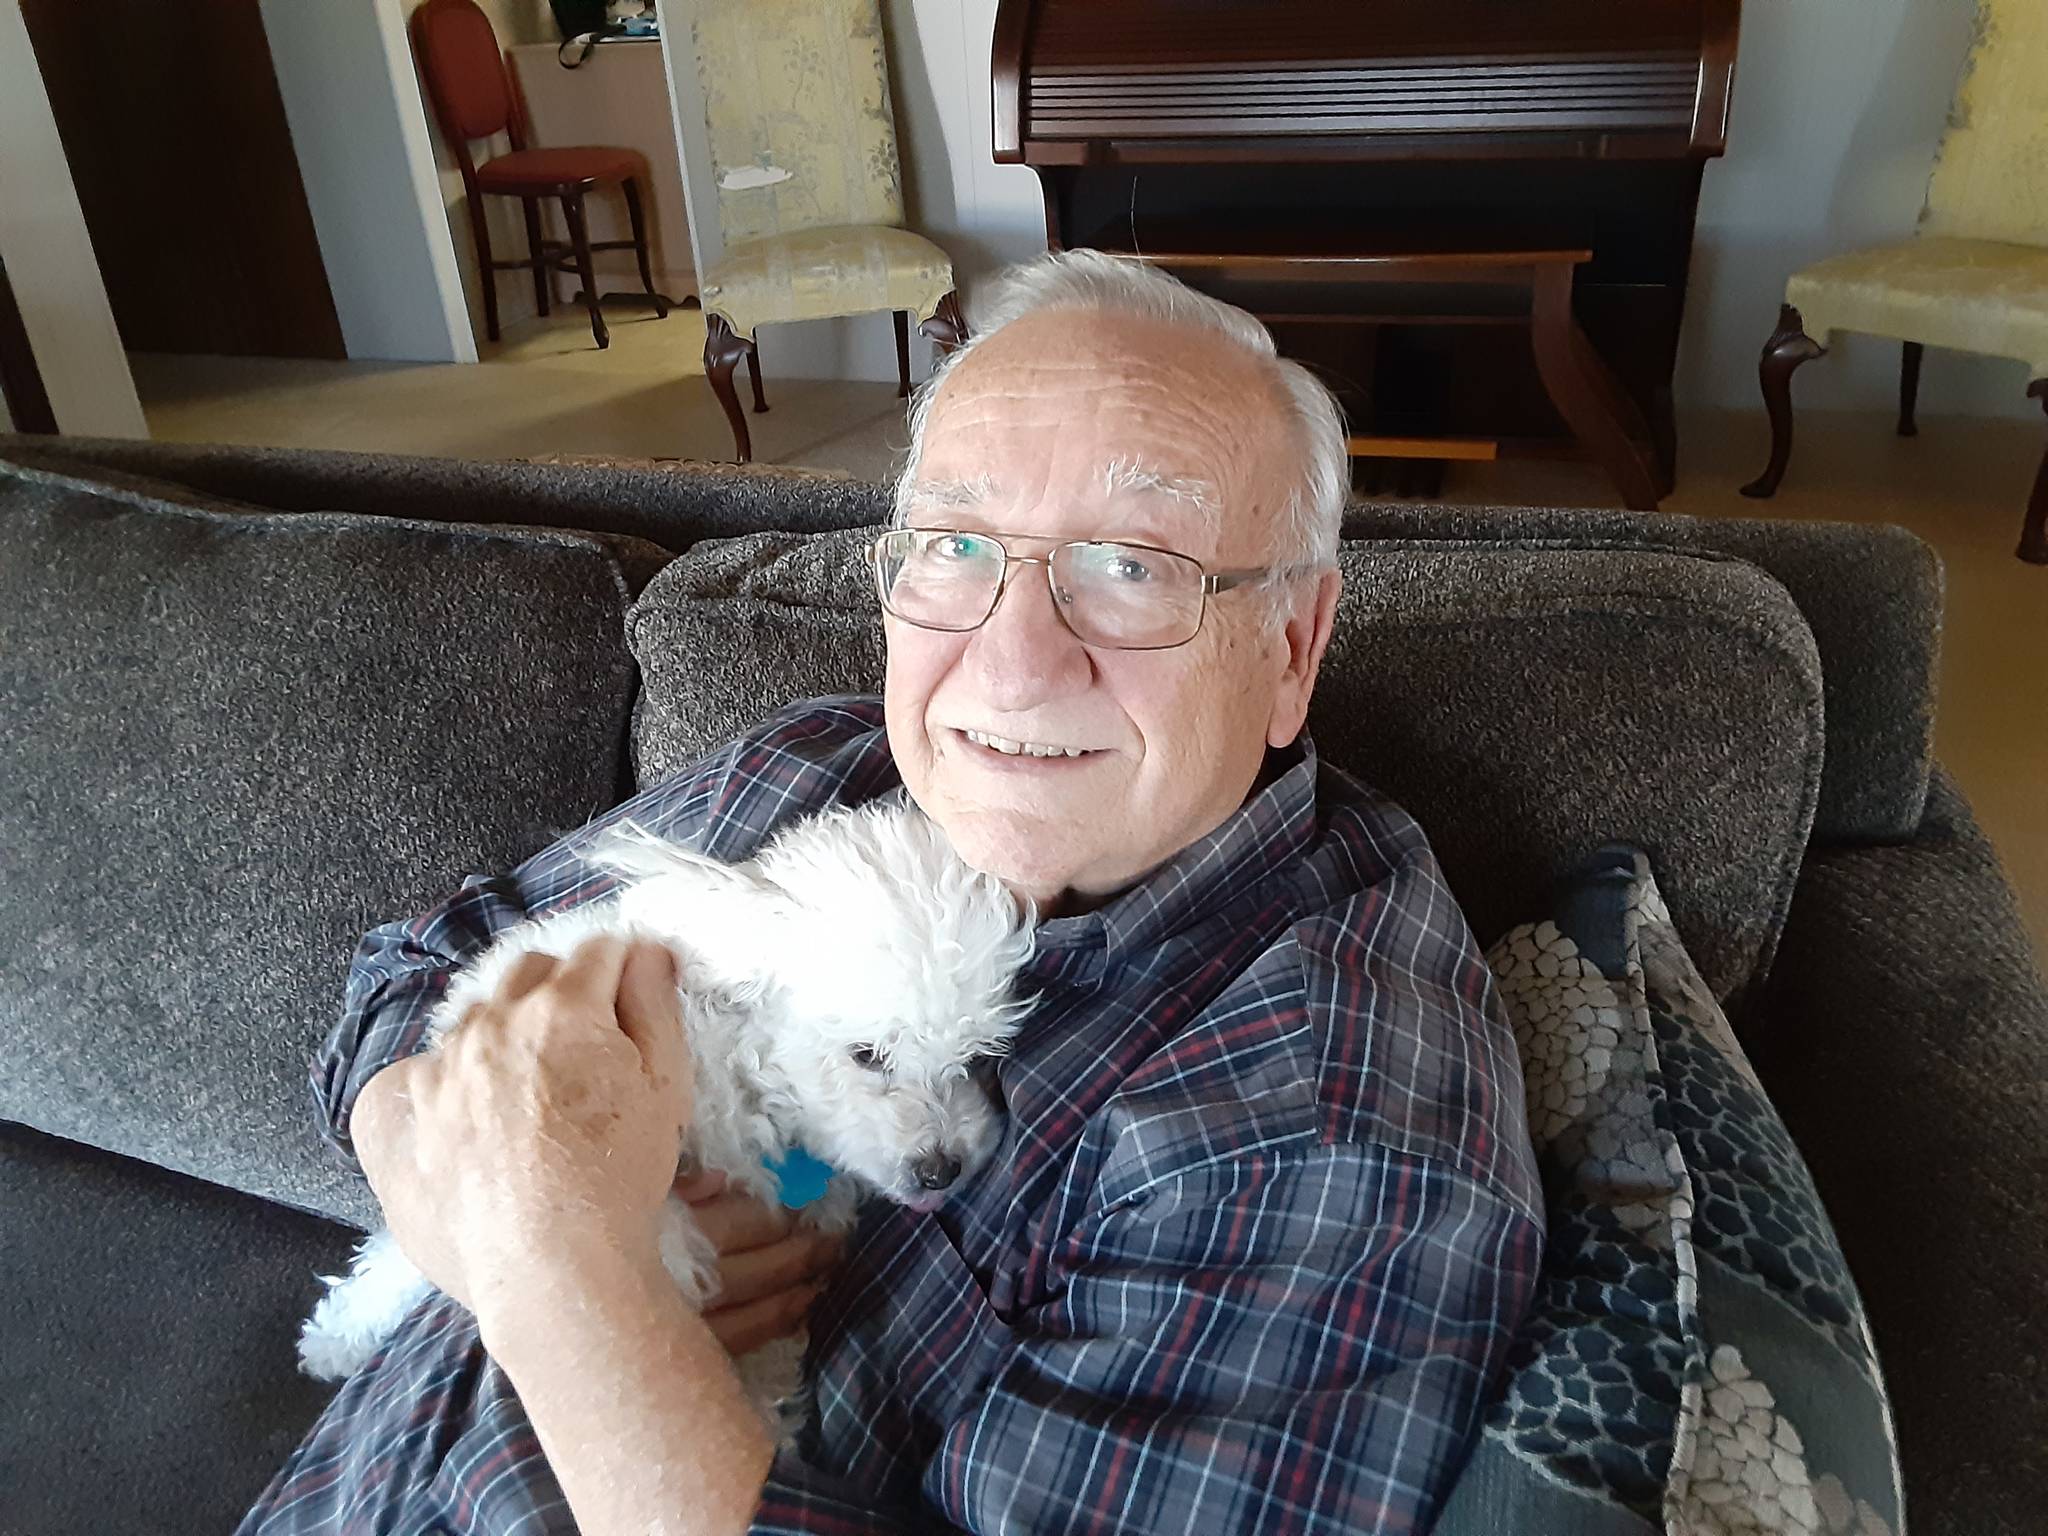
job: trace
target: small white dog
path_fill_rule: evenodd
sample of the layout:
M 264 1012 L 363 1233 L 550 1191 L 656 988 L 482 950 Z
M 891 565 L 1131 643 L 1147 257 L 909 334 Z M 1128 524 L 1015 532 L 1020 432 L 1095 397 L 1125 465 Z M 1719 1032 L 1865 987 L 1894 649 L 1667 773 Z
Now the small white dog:
M 850 1229 L 858 1201 L 872 1190 L 915 1209 L 934 1209 L 950 1185 L 980 1167 L 999 1141 L 999 1115 L 973 1068 L 1004 1050 L 1025 1007 L 1013 987 L 1032 946 L 1030 915 L 995 879 L 970 869 L 906 796 L 862 808 L 829 810 L 790 827 L 745 864 L 724 865 L 627 824 L 600 842 L 587 857 L 624 881 L 614 895 L 510 929 L 454 979 L 428 1027 L 437 1041 L 476 1003 L 491 996 L 512 961 L 531 950 L 564 957 L 593 933 L 650 937 L 673 947 L 678 957 L 683 1023 L 695 1070 L 695 1109 L 683 1161 L 727 1174 L 728 1186 L 772 1202 L 780 1196 L 776 1166 L 795 1151 L 835 1170 L 823 1196 L 801 1210 L 804 1224 L 836 1233 Z M 383 1230 L 360 1246 L 349 1277 L 326 1277 L 330 1288 L 301 1332 L 300 1359 L 307 1374 L 335 1380 L 355 1372 L 431 1288 Z M 671 1197 L 663 1216 L 662 1259 L 688 1299 L 700 1306 L 717 1292 L 716 1253 L 684 1202 Z M 750 1395 L 773 1425 L 798 1391 L 803 1342 L 786 1339 L 738 1362 Z

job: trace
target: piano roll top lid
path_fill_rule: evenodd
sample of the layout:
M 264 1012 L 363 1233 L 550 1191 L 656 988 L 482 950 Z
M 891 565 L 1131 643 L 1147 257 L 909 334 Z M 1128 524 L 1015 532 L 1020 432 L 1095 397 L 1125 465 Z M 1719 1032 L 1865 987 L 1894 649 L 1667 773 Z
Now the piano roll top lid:
M 1001 0 L 993 43 L 994 159 L 1037 165 L 1489 155 L 1591 158 L 1706 158 L 1724 149 L 1740 0 Z

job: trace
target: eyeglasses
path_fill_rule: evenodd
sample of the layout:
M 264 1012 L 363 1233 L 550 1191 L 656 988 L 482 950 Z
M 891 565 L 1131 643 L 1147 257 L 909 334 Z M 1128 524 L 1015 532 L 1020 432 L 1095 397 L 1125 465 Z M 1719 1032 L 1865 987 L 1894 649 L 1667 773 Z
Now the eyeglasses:
M 946 529 L 899 529 L 881 535 L 870 548 L 881 603 L 889 614 L 912 625 L 936 631 L 961 632 L 978 629 L 996 610 L 1013 565 L 1039 565 L 1045 568 L 1056 615 L 1082 643 L 1112 650 L 1160 650 L 1184 645 L 1199 633 L 1209 595 L 1287 572 L 1289 568 L 1271 567 L 1210 573 L 1191 557 L 1145 545 L 1106 541 L 1059 542 L 1041 557 L 1011 554 L 1009 541 L 1032 541 L 1026 536 Z

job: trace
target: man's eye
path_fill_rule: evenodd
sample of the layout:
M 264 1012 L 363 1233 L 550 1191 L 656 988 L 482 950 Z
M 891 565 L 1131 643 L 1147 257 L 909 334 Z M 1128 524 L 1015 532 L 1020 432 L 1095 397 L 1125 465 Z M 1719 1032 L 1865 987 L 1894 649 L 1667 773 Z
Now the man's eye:
M 948 560 L 976 560 L 986 556 L 989 549 L 988 541 L 978 537 L 962 534 L 950 534 L 937 539 L 930 548 L 940 558 Z
M 1115 581 L 1130 583 L 1141 583 L 1151 579 L 1152 572 L 1149 566 L 1138 558 L 1127 555 L 1119 555 L 1105 562 L 1104 572 Z
M 885 1062 L 874 1046 L 863 1044 L 852 1046 L 849 1050 L 849 1056 L 856 1065 L 867 1071 L 879 1072 L 885 1070 Z

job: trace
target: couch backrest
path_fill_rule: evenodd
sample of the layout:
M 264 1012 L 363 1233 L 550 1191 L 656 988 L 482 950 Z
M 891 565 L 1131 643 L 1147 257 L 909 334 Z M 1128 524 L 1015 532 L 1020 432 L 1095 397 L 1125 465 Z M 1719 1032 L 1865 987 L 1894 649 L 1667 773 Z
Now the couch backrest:
M 1689 948 L 1719 995 L 1736 996 L 1766 969 L 1790 902 L 1820 791 L 1824 733 L 1818 655 L 1799 611 L 1776 580 L 1746 563 L 1702 553 L 1389 544 L 1360 540 L 1344 544 L 1345 593 L 1309 723 L 1322 754 L 1382 787 L 1422 822 L 1482 943 L 1540 908 L 1555 880 L 1603 843 L 1624 839 L 1648 848 Z M 861 563 L 865 531 L 806 536 L 767 534 L 701 544 L 660 573 L 634 606 L 629 634 L 644 677 L 635 720 L 635 763 L 643 785 L 666 776 L 775 708 L 819 693 L 876 691 L 882 682 L 881 620 Z
M 172 492 L 0 464 L 0 1032 L 0 1116 L 290 1203 L 366 1220 L 375 1206 L 311 1131 L 308 1058 L 335 1021 L 349 958 L 369 927 L 424 910 L 471 872 L 499 872 L 618 799 L 635 674 L 622 634 L 629 594 L 614 552 L 589 535 L 225 508 Z
M 1785 587 L 1808 621 L 1822 657 L 1830 744 L 1814 836 L 1818 842 L 1880 842 L 1907 839 L 1918 826 L 1929 778 L 1942 586 L 1939 564 L 1926 544 L 1898 528 L 1551 509 L 1370 502 L 1354 507 L 1346 528 L 1353 536 L 1429 542 L 1502 541 L 1557 548 L 1668 547 L 1734 556 L 1765 569 Z M 561 458 L 542 463 L 490 463 L 384 455 L 0 436 L 0 455 L 63 459 L 161 477 L 207 492 L 282 510 L 339 509 L 425 519 L 582 528 L 650 540 L 678 553 L 700 539 L 771 529 L 807 532 L 869 525 L 888 515 L 883 488 L 830 475 L 774 468 L 655 462 L 624 466 Z M 627 566 L 636 589 L 642 572 Z

